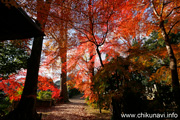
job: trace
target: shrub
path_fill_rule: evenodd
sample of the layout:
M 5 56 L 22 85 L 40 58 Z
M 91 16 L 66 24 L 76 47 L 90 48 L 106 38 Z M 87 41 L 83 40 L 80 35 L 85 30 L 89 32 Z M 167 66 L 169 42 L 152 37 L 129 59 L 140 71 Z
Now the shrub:
M 52 92 L 50 91 L 39 91 L 37 94 L 37 99 L 42 100 L 51 100 L 52 98 Z

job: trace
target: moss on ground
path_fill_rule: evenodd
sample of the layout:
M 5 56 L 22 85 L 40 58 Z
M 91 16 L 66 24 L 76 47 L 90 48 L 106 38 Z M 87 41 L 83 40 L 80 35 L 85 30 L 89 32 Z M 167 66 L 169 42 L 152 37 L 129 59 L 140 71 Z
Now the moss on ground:
M 95 120 L 111 120 L 111 118 L 112 114 L 111 114 L 110 110 L 106 110 L 102 109 L 100 114 L 99 109 L 94 108 L 90 106 L 86 106 L 86 112 L 92 116 L 93 116 L 97 119 Z

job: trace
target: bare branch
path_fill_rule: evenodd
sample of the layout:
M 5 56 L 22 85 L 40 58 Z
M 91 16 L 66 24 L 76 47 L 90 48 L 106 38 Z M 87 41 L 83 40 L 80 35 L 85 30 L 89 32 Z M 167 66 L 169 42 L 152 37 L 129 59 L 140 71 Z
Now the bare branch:
M 173 11 L 180 8 L 180 6 L 176 7 L 174 7 L 165 18 L 169 17 Z
M 104 44 L 105 42 L 105 40 L 109 31 L 109 21 L 114 12 L 112 11 L 114 10 L 112 10 L 106 22 L 107 26 L 105 34 L 103 36 L 102 41 L 103 41 L 100 45 L 100 46 Z
M 81 28 L 78 28 L 76 27 L 72 24 L 70 24 L 72 27 L 73 28 L 81 33 L 86 36 L 87 39 L 91 42 L 95 44 L 96 44 L 94 41 L 89 38 L 87 34 L 82 31 Z

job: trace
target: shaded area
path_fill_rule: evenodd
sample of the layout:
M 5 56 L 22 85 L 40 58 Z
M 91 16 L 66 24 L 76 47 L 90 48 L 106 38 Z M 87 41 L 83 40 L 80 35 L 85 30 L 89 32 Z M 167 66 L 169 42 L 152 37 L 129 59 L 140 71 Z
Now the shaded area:
M 1 35 L 0 37 L 0 41 L 6 40 L 21 39 L 29 38 L 33 37 L 44 36 L 44 34 L 36 24 L 32 20 L 20 7 L 18 7 L 14 1 L 11 1 L 11 2 L 13 5 L 10 5 L 12 4 L 5 4 L 0 1 L 0 13 L 1 17 L 0 22 L 1 29 L 0 30 Z M 16 6 L 12 6 L 15 5 L 17 6 L 15 7 Z

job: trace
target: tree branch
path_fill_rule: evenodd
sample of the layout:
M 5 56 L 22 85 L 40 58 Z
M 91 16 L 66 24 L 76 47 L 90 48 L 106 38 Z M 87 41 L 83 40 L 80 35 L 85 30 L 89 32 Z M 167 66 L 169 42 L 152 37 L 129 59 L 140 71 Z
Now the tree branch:
M 100 45 L 100 46 L 104 44 L 105 42 L 105 40 L 109 31 L 109 21 L 114 12 L 112 10 L 106 22 L 107 26 L 105 34 L 103 35 L 102 42 Z
M 160 16 L 162 16 L 164 7 L 164 0 L 163 0 L 162 4 L 161 13 L 160 11 Z
M 174 7 L 165 18 L 169 17 L 173 11 L 179 8 L 180 8 L 180 6 L 176 7 Z
M 174 26 L 179 22 L 180 22 L 180 20 L 179 20 L 175 22 L 171 27 L 168 33 L 168 35 L 169 35 Z
M 100 61 L 102 67 L 104 67 L 104 63 L 103 65 L 101 54 L 99 50 L 99 46 L 97 46 L 96 50 L 98 54 Z
M 153 9 L 154 12 L 156 16 L 160 19 L 161 16 L 159 15 L 156 9 L 154 4 L 154 0 L 151 0 L 152 5 Z
M 76 27 L 72 24 L 70 24 L 73 28 L 81 33 L 86 36 L 87 39 L 91 42 L 95 44 L 95 42 L 90 39 L 86 33 L 85 33 L 81 30 L 79 30 L 81 29 Z

